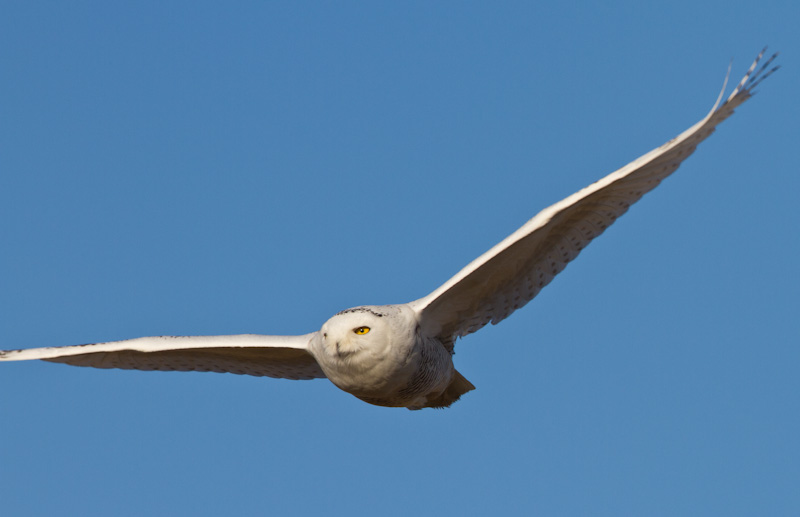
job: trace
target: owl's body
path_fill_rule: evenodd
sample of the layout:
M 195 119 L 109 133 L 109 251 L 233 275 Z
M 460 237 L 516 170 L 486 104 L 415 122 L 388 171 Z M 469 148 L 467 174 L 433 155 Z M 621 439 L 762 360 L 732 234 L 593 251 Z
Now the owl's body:
M 328 379 L 341 389 L 367 402 L 375 405 L 416 409 L 427 407 L 447 407 L 464 392 L 474 388 L 455 371 L 450 353 L 437 338 L 423 335 L 415 312 L 406 304 L 401 305 L 363 306 L 342 311 L 327 321 L 309 343 L 309 348 Z M 461 387 L 452 386 L 459 394 L 444 394 L 453 383 Z
M 728 99 L 720 105 L 725 86 L 712 110 L 703 119 L 673 139 L 587 187 L 544 210 L 425 297 L 406 304 L 358 307 L 337 313 L 316 332 L 297 336 L 272 336 L 256 335 L 157 337 L 76 346 L 0 351 L 0 360 L 10 361 L 38 359 L 81 366 L 149 370 L 210 371 L 295 379 L 329 378 L 339 388 L 369 403 L 382 406 L 415 408 L 448 406 L 475 387 L 454 369 L 452 355 L 455 341 L 491 323 L 496 324 L 533 299 L 567 264 L 639 199 L 675 171 L 705 138 L 741 104 L 750 98 L 754 87 L 778 68 L 767 69 L 775 54 L 756 71 L 763 50 Z

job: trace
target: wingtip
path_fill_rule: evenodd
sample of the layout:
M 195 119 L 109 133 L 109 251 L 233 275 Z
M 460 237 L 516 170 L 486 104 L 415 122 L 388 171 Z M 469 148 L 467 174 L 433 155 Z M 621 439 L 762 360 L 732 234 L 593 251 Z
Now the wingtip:
M 744 76 L 730 95 L 725 103 L 730 102 L 740 94 L 744 94 L 747 96 L 751 96 L 755 87 L 780 68 L 780 64 L 768 70 L 769 65 L 778 57 L 780 53 L 776 51 L 756 70 L 757 67 L 766 53 L 768 46 L 765 46 L 759 53 L 749 68 Z
M 58 354 L 55 353 L 53 348 L 32 348 L 30 349 L 0 350 L 0 361 L 16 361 L 39 360 L 45 359 Z
M 11 361 L 15 360 L 14 356 L 19 354 L 23 350 L 19 349 L 15 349 L 13 350 L 0 350 L 0 361 Z
M 14 361 L 18 361 L 34 359 L 39 359 L 39 357 L 28 357 L 30 354 L 26 352 L 26 349 L 15 349 L 11 350 L 0 350 L 0 361 L 5 361 L 9 362 Z

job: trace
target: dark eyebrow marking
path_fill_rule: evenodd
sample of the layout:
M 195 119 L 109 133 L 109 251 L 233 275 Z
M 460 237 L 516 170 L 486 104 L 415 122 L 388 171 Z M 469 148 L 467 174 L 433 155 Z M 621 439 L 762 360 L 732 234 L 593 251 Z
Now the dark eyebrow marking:
M 369 313 L 375 316 L 380 317 L 386 316 L 385 314 L 379 313 L 367 307 L 355 307 L 338 312 L 336 315 L 341 315 L 349 313 Z

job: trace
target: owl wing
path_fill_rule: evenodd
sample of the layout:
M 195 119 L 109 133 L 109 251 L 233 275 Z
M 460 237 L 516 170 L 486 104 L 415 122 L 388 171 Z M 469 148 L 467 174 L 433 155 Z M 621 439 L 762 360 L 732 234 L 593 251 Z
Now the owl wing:
M 490 322 L 496 324 L 527 303 L 594 239 L 606 229 L 632 205 L 674 171 L 720 123 L 733 113 L 734 109 L 751 97 L 754 87 L 779 67 L 765 71 L 777 55 L 773 55 L 754 73 L 765 49 L 758 56 L 742 80 L 725 102 L 720 105 L 727 79 L 715 105 L 705 118 L 676 137 L 602 179 L 542 211 L 511 235 L 472 262 L 444 284 L 427 296 L 409 304 L 419 315 L 420 323 L 429 335 L 436 335 L 451 351 L 454 339 L 476 331 Z
M 207 371 L 279 378 L 298 379 L 325 378 L 324 374 L 315 359 L 308 350 L 308 345 L 314 333 L 298 336 L 236 335 L 216 336 L 168 336 L 148 337 L 119 341 L 72 346 L 0 351 L 0 361 L 11 361 L 37 359 L 79 366 L 144 370 L 177 371 Z

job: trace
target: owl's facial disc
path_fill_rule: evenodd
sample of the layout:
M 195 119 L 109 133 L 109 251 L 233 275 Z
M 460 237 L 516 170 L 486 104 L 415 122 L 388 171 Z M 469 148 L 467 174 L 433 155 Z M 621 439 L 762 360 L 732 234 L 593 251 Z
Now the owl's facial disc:
M 375 345 L 376 330 L 380 327 L 383 315 L 374 311 L 364 308 L 356 308 L 341 312 L 330 319 L 322 326 L 322 339 L 328 354 L 340 358 L 350 357 L 362 350 Z

